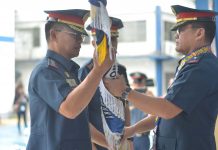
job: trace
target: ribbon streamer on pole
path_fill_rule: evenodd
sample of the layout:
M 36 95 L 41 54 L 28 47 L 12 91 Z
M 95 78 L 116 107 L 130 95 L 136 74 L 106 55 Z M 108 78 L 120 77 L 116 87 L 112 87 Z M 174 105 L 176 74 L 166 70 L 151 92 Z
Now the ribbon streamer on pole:
M 111 50 L 110 52 L 111 46 L 111 41 L 110 36 L 111 38 L 110 31 L 110 25 L 111 27 L 110 21 L 106 8 L 107 1 L 105 0 L 89 0 L 89 1 L 91 5 L 91 9 L 90 13 L 91 19 L 92 20 L 90 26 L 96 30 L 96 36 L 97 42 L 96 40 L 98 54 L 99 56 L 99 61 L 101 64 L 104 60 L 108 49 L 109 49 L 110 55 L 112 59 Z
M 107 142 L 111 150 L 118 150 L 121 146 L 120 142 L 122 137 L 124 128 L 125 120 L 125 111 L 124 107 L 123 102 L 119 100 L 115 97 L 109 93 L 109 92 L 105 87 L 103 81 L 101 81 L 99 87 L 101 94 L 101 113 L 104 132 Z M 111 29 L 110 31 L 111 23 L 106 8 L 107 1 L 105 0 L 89 0 L 89 1 L 91 5 L 91 22 L 90 26 L 94 29 L 95 29 L 96 35 L 96 47 L 98 54 L 98 60 L 100 64 L 103 62 L 108 51 L 110 54 L 111 59 L 112 59 L 112 55 L 111 48 L 112 50 L 111 41 Z M 117 63 L 115 63 L 108 72 L 105 77 L 111 79 L 116 78 L 118 71 Z

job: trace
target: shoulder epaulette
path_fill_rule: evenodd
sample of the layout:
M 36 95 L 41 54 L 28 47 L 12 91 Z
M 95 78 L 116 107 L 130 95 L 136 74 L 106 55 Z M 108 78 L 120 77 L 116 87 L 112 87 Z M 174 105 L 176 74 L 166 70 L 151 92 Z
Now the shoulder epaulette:
M 58 64 L 52 59 L 48 58 L 48 67 L 52 67 L 57 69 L 58 68 Z
M 203 55 L 198 55 L 200 56 L 196 56 L 191 59 L 186 63 L 190 64 L 194 64 L 199 62 L 202 56 Z

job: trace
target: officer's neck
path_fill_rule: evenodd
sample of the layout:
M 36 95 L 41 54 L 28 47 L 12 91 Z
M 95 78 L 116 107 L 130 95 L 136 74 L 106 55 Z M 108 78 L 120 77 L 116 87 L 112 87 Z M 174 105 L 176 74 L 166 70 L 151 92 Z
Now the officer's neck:
M 206 46 L 210 46 L 211 45 L 207 43 L 209 42 L 199 42 L 195 44 L 194 44 L 190 49 L 186 55 L 190 54 L 195 51 L 201 48 Z

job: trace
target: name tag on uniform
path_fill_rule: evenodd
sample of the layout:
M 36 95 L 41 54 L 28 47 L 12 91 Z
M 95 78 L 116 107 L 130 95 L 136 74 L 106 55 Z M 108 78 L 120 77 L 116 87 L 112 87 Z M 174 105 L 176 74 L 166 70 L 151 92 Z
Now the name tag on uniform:
M 69 87 L 73 87 L 77 86 L 77 84 L 75 80 L 73 79 L 66 79 L 66 82 L 71 86 Z

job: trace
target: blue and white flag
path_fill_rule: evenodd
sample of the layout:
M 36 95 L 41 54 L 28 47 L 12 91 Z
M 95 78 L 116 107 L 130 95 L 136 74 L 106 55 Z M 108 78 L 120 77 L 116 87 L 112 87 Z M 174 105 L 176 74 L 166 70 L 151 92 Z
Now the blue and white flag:
M 121 140 L 123 133 L 125 121 L 125 111 L 123 102 L 117 99 L 117 98 L 110 94 L 110 93 L 105 87 L 103 81 L 101 81 L 99 87 L 101 94 L 101 113 L 103 125 L 104 133 L 108 144 L 111 150 L 118 150 L 121 146 Z M 91 18 L 91 22 L 90 26 L 95 29 L 96 33 L 96 40 L 98 55 L 98 60 L 101 64 L 103 62 L 108 51 L 109 52 L 112 59 L 111 44 L 111 24 L 106 8 L 107 1 L 105 0 L 89 0 L 89 1 L 91 5 L 91 10 L 90 14 Z M 111 79 L 116 78 L 118 72 L 118 68 L 117 63 L 115 63 L 108 72 L 105 77 Z

